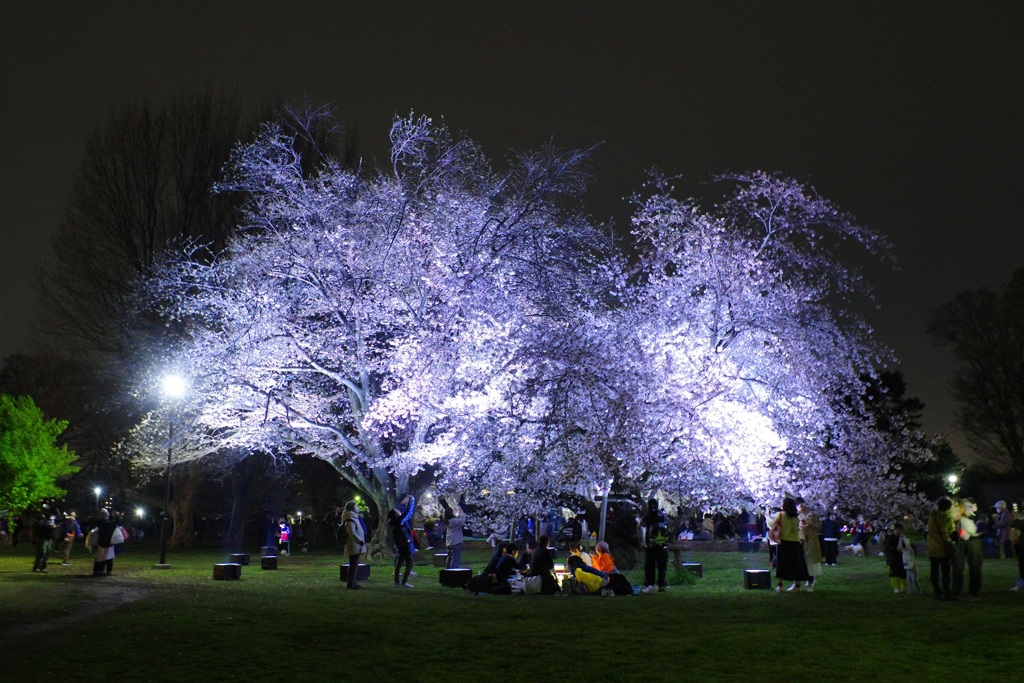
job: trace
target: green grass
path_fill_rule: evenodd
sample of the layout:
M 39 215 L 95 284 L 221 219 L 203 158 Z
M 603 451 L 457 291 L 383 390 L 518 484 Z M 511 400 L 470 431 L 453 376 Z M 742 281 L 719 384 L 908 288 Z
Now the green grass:
M 1000 680 L 1022 663 L 1020 628 L 1024 594 L 1009 592 L 1016 576 L 1016 561 L 986 560 L 981 602 L 940 603 L 928 595 L 892 595 L 882 558 L 842 557 L 840 567 L 828 567 L 813 595 L 743 590 L 742 568 L 763 566 L 766 558 L 733 552 L 688 554 L 685 561 L 703 562 L 704 576 L 691 585 L 673 585 L 667 593 L 614 599 L 584 596 L 477 596 L 438 585 L 438 568 L 417 565 L 414 590 L 393 588 L 388 567 L 376 566 L 363 591 L 347 591 L 339 578 L 339 556 L 327 552 L 281 558 L 276 572 L 245 566 L 240 582 L 212 581 L 212 563 L 227 560 L 223 550 L 170 551 L 171 571 L 152 570 L 158 554 L 153 545 L 135 546 L 116 560 L 113 578 L 92 579 L 90 559 L 78 548 L 71 569 L 51 563 L 49 575 L 31 574 L 31 547 L 0 548 L 0 642 L 4 643 L 3 681 L 19 682 L 56 676 L 77 681 L 306 680 L 482 681 L 518 673 L 557 679 L 596 678 L 606 681 L 750 681 L 781 678 L 791 681 L 919 681 L 947 679 L 959 671 L 970 672 L 972 680 Z M 469 552 L 466 561 L 481 567 L 484 552 Z M 108 604 L 118 605 L 107 612 L 90 612 Z M 628 573 L 639 584 L 639 572 Z

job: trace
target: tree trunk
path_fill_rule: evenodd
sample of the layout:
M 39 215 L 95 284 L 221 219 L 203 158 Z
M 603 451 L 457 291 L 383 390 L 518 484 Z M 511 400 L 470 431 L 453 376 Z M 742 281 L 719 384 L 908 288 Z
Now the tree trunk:
M 239 472 L 237 467 L 230 475 L 232 498 L 231 514 L 229 522 L 229 526 L 224 538 L 224 546 L 229 549 L 241 551 L 244 547 L 245 529 L 249 508 L 249 491 L 250 475 L 246 472 Z
M 254 501 L 262 501 L 275 478 L 268 473 L 268 465 L 266 457 L 258 454 L 248 456 L 233 465 L 230 474 L 232 497 L 231 517 L 228 530 L 225 535 L 224 547 L 240 552 L 244 548 L 246 540 L 246 525 L 254 509 Z
M 170 506 L 170 512 L 172 523 L 172 532 L 168 544 L 170 548 L 189 548 L 195 546 L 194 533 L 194 502 L 199 489 L 204 481 L 201 467 L 193 464 L 184 464 L 172 470 L 173 494 Z

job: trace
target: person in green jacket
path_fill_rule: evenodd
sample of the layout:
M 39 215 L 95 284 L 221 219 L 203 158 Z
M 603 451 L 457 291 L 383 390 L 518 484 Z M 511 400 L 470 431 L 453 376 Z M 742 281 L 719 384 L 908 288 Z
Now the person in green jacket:
M 948 498 L 939 499 L 935 509 L 929 515 L 927 540 L 928 552 L 930 563 L 930 577 L 934 595 L 937 599 L 949 601 L 957 600 L 952 596 L 950 583 L 951 573 L 951 561 L 953 554 L 953 549 L 951 537 L 955 529 L 955 524 L 950 512 L 952 504 Z

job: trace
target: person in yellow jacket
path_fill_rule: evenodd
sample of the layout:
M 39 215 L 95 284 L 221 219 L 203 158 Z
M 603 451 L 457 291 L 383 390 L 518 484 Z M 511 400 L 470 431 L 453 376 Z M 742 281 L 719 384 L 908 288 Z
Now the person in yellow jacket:
M 586 588 L 585 592 L 591 594 L 599 594 L 608 580 L 600 574 L 594 569 L 585 565 L 579 557 L 575 556 L 571 556 L 568 561 L 568 567 L 572 575 L 576 580 L 578 585 Z
M 801 590 L 801 582 L 809 580 L 804 552 L 800 539 L 800 520 L 795 500 L 787 497 L 783 500 L 782 509 L 771 523 L 772 528 L 777 522 L 781 524 L 781 540 L 778 545 L 776 559 L 777 592 L 783 591 L 783 581 L 793 581 L 788 590 Z

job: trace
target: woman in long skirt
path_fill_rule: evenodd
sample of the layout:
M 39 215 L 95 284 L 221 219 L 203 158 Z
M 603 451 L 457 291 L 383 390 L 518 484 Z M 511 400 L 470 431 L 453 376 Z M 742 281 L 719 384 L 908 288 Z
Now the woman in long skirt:
M 797 509 L 794 499 L 786 497 L 783 502 L 782 510 L 773 521 L 773 526 L 776 521 L 781 523 L 782 536 L 777 549 L 776 566 L 777 592 L 783 591 L 783 581 L 793 581 L 788 590 L 801 590 L 801 583 L 809 578 L 802 545 L 800 539 L 799 518 Z

